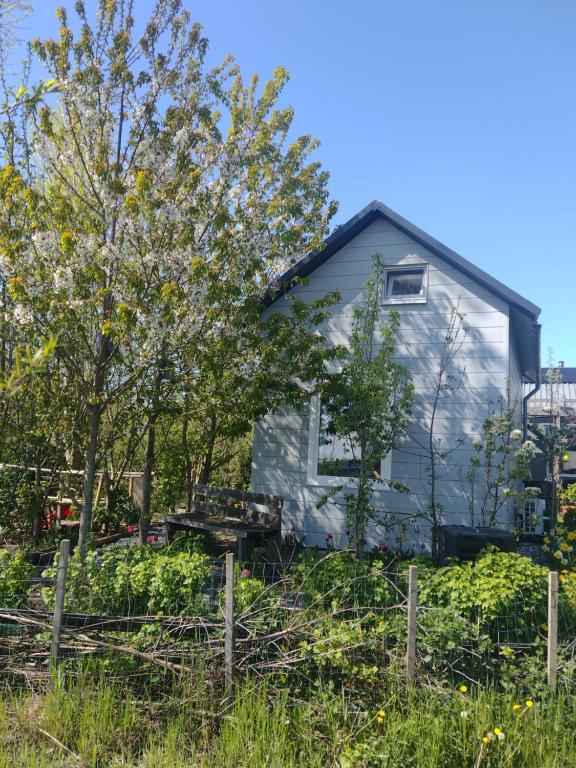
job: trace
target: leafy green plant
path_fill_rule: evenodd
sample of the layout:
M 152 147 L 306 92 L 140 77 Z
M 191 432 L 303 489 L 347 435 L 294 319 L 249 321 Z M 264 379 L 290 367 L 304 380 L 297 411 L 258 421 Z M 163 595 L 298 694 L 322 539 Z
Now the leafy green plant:
M 381 560 L 358 559 L 350 552 L 335 552 L 327 556 L 319 556 L 314 549 L 306 549 L 301 554 L 298 565 L 294 568 L 295 589 L 304 595 L 307 602 L 311 602 L 319 607 L 326 606 L 335 608 L 355 605 L 370 606 L 381 606 L 389 604 L 395 599 L 395 591 L 384 570 L 384 564 Z
M 340 440 L 345 448 L 346 460 L 323 462 L 318 473 L 350 478 L 349 487 L 337 485 L 320 500 L 319 507 L 331 499 L 341 502 L 346 510 L 346 519 L 355 552 L 358 557 L 363 553 L 368 523 L 375 520 L 381 525 L 388 525 L 389 521 L 382 511 L 374 506 L 373 495 L 374 489 L 383 483 L 400 491 L 406 491 L 405 487 L 398 483 L 380 477 L 380 462 L 396 445 L 407 429 L 413 401 L 413 387 L 408 369 L 393 359 L 401 317 L 397 311 L 391 311 L 386 322 L 381 320 L 382 309 L 381 304 L 386 275 L 384 262 L 380 254 L 374 254 L 372 262 L 372 274 L 365 286 L 364 306 L 354 309 L 354 323 L 349 352 L 340 372 L 329 377 L 321 392 L 325 412 L 321 415 L 327 424 L 322 439 L 327 441 Z
M 184 614 L 201 610 L 200 590 L 209 573 L 208 557 L 202 553 L 173 550 L 169 547 L 155 548 L 144 546 L 110 548 L 103 551 L 90 551 L 83 563 L 77 550 L 70 560 L 65 605 L 66 609 L 81 612 L 144 614 Z M 53 605 L 54 587 L 43 590 L 44 599 L 49 605 Z M 45 572 L 46 576 L 54 578 L 57 570 L 55 566 Z
M 514 629 L 521 630 L 529 626 L 537 626 L 545 620 L 544 610 L 546 605 L 547 569 L 533 563 L 530 559 L 516 553 L 505 553 L 488 546 L 473 562 L 465 562 L 428 572 L 421 581 L 419 601 L 424 605 L 450 607 L 468 619 L 483 622 L 486 627 L 493 623 L 497 627 L 496 619 L 500 618 L 507 630 L 512 624 Z
M 22 553 L 18 552 L 12 556 L 7 550 L 0 549 L 0 607 L 13 608 L 17 608 L 21 607 L 26 603 L 29 587 L 29 580 L 33 573 L 33 567 L 27 562 Z

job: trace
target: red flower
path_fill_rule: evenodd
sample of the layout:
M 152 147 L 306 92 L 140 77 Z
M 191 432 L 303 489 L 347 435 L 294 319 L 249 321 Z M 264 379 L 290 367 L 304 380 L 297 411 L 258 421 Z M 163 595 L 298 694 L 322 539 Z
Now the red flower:
M 158 536 L 156 535 L 151 535 L 146 538 L 146 543 L 148 544 L 152 544 L 157 542 L 158 540 Z

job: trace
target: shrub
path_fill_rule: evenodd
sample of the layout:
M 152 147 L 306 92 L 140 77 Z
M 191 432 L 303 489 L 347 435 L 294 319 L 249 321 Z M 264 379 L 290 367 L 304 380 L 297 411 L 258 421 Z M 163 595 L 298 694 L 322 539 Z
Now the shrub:
M 303 593 L 308 600 L 320 606 L 339 608 L 359 605 L 368 607 L 389 605 L 394 598 L 395 591 L 384 570 L 384 564 L 380 561 L 355 558 L 350 552 L 341 552 L 320 556 L 313 549 L 303 550 L 298 564 L 295 569 L 295 588 Z
M 12 556 L 7 550 L 0 550 L 0 606 L 7 608 L 17 608 L 21 607 L 26 603 L 29 586 L 29 580 L 33 573 L 33 568 L 25 559 L 22 553 L 18 552 Z
M 515 553 L 505 553 L 489 546 L 472 562 L 465 562 L 427 572 L 420 581 L 420 605 L 450 607 L 468 619 L 482 621 L 488 624 L 499 618 L 503 629 L 522 629 L 528 626 L 537 626 L 545 620 L 547 585 L 547 568 L 533 563 L 530 559 Z
M 196 612 L 201 608 L 200 590 L 209 573 L 208 557 L 202 553 L 173 550 L 169 547 L 132 546 L 111 548 L 106 550 L 89 552 L 83 564 L 77 552 L 70 558 L 68 575 L 65 606 L 67 610 L 82 612 L 133 614 L 182 614 Z M 53 604 L 54 588 L 44 589 L 44 598 L 49 605 Z M 56 567 L 45 571 L 46 576 L 55 577 Z

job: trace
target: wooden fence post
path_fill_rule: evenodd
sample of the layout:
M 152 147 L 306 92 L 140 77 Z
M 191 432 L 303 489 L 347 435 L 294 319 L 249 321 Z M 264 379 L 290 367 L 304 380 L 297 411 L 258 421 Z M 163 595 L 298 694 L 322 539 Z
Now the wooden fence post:
M 548 618 L 547 622 L 548 626 L 547 651 L 547 678 L 548 684 L 552 689 L 556 689 L 558 663 L 557 662 L 558 622 L 558 572 L 550 571 L 548 577 Z
M 407 619 L 407 641 L 406 664 L 406 678 L 408 683 L 413 683 L 415 676 L 416 648 L 417 608 L 417 566 L 411 565 L 408 571 Z
M 233 553 L 226 554 L 225 611 L 225 645 L 224 649 L 225 673 L 225 686 L 227 691 L 231 690 L 233 678 L 234 652 L 234 565 L 235 557 Z
M 56 663 L 59 653 L 62 619 L 64 607 L 65 591 L 68 562 L 70 547 L 70 541 L 65 539 L 60 542 L 60 554 L 58 564 L 56 581 L 55 602 L 54 607 L 52 637 L 50 654 L 51 662 Z

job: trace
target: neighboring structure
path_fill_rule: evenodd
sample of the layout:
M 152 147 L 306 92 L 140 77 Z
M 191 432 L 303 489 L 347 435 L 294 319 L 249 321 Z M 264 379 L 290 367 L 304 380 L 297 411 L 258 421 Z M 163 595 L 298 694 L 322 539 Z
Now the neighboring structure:
M 576 367 L 565 367 L 561 361 L 557 368 L 543 368 L 541 374 L 541 387 L 529 398 L 528 411 L 528 423 L 532 429 L 530 435 L 535 441 L 539 451 L 532 464 L 532 485 L 541 488 L 540 498 L 526 502 L 522 519 L 522 526 L 526 533 L 542 534 L 549 526 L 556 512 L 555 501 L 558 485 L 566 485 L 576 482 Z M 563 440 L 557 457 L 546 456 L 546 447 L 538 439 L 538 432 L 551 437 L 552 433 L 562 434 Z
M 354 307 L 362 302 L 362 289 L 371 271 L 372 256 L 379 251 L 388 269 L 382 311 L 395 307 L 402 315 L 396 356 L 410 369 L 415 389 L 412 436 L 382 461 L 382 476 L 400 481 L 411 489 L 408 495 L 384 487 L 374 495 L 378 507 L 401 522 L 428 506 L 428 481 L 426 457 L 417 442 L 426 432 L 435 378 L 451 309 L 458 304 L 468 330 L 452 369 L 461 382 L 459 390 L 440 405 L 435 428 L 447 449 L 458 446 L 442 469 L 438 489 L 446 523 L 468 524 L 470 520 L 464 474 L 469 465 L 472 444 L 492 406 L 504 399 L 517 403 L 520 424 L 523 382 L 538 382 L 540 370 L 540 343 L 539 308 L 375 200 L 328 238 L 323 249 L 306 256 L 282 277 L 277 295 L 270 298 L 267 312 L 287 312 L 289 294 L 308 301 L 336 289 L 342 296 L 322 330 L 329 343 L 347 343 L 352 328 Z M 322 405 L 314 395 L 309 408 L 299 412 L 284 410 L 264 418 L 256 427 L 253 452 L 252 489 L 285 497 L 282 528 L 304 538 L 307 545 L 343 547 L 347 543 L 345 516 L 340 505 L 329 502 L 319 510 L 316 505 L 329 488 L 347 481 L 349 463 L 338 445 L 322 441 Z M 410 525 L 409 539 L 426 547 L 430 539 L 426 524 Z M 369 531 L 368 544 L 372 546 L 390 538 L 385 530 L 373 525 Z M 514 523 L 514 505 L 510 503 L 503 514 L 510 524 Z

